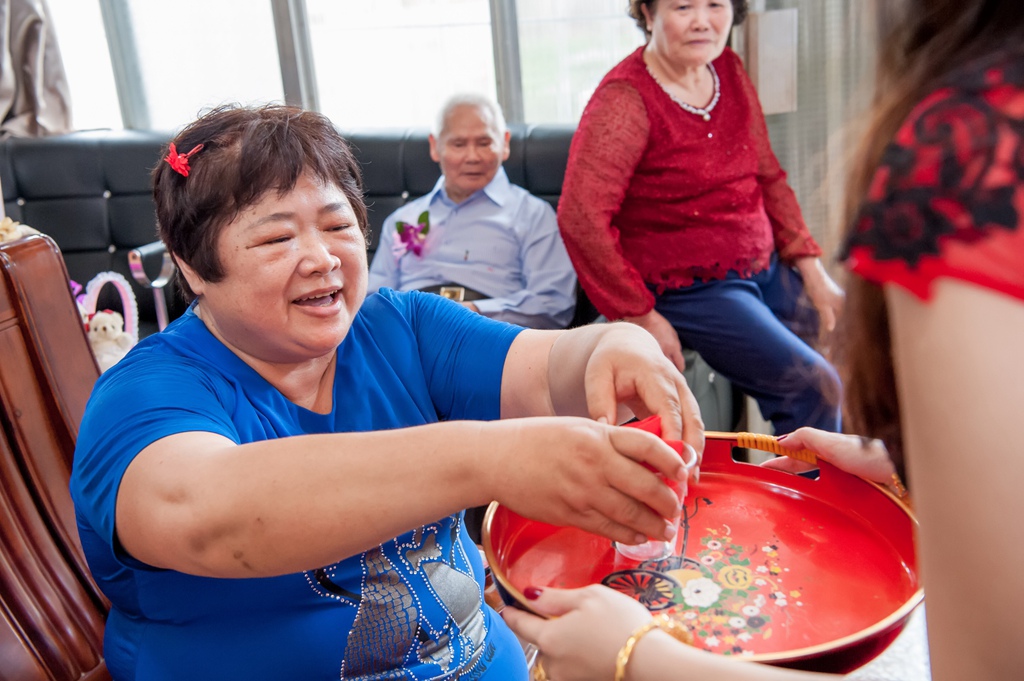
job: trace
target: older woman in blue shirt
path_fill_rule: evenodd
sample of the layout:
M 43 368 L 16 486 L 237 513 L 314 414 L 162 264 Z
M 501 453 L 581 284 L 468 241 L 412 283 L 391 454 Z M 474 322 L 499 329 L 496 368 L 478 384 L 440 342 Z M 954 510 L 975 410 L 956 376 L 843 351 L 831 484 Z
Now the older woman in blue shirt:
M 112 603 L 105 634 L 105 658 L 114 680 L 439 679 L 526 680 L 525 658 L 514 636 L 482 599 L 482 565 L 464 525 L 462 509 L 496 499 L 525 516 L 584 527 L 623 543 L 667 535 L 679 505 L 675 496 L 641 461 L 680 481 L 686 477 L 676 452 L 651 434 L 614 426 L 618 404 L 661 416 L 667 436 L 703 447 L 702 425 L 685 382 L 646 332 L 632 325 L 610 324 L 566 331 L 528 330 L 484 318 L 434 294 L 388 291 L 366 297 L 365 211 L 357 162 L 328 119 L 290 107 L 228 108 L 207 114 L 180 132 L 153 176 L 160 234 L 179 266 L 180 283 L 192 301 L 190 309 L 163 332 L 145 339 L 97 382 L 80 428 L 71 485 L 82 544 L 97 583 Z

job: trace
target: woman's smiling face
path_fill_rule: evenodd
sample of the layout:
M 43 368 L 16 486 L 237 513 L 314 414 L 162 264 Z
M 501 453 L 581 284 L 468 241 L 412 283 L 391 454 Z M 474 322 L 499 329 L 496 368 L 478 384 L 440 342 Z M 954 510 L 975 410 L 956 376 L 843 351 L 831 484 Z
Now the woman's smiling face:
M 239 355 L 274 364 L 295 364 L 331 355 L 346 336 L 365 297 L 367 281 L 366 243 L 361 226 L 344 192 L 334 185 L 324 184 L 308 174 L 302 174 L 293 189 L 281 197 L 273 189 L 225 225 L 218 238 L 217 251 L 225 276 L 218 282 L 205 282 L 183 263 L 183 273 L 199 299 L 199 314 L 212 333 Z

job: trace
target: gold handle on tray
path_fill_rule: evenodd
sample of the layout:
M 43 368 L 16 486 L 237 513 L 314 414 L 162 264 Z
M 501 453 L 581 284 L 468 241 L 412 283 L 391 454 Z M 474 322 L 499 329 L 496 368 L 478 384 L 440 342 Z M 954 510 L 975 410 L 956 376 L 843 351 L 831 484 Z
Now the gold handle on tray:
M 712 433 L 711 437 L 734 438 L 738 446 L 750 449 L 754 449 L 792 458 L 813 465 L 817 465 L 818 458 L 815 452 L 809 449 L 791 450 L 782 447 L 776 437 L 771 435 L 742 432 L 740 433 Z M 892 472 L 890 480 L 878 484 L 883 485 L 899 499 L 909 504 L 909 494 L 898 473 Z
M 733 434 L 738 446 L 750 449 L 754 449 L 788 457 L 802 461 L 812 465 L 817 465 L 817 455 L 813 451 L 808 449 L 792 450 L 782 447 L 776 437 L 771 435 L 742 432 Z

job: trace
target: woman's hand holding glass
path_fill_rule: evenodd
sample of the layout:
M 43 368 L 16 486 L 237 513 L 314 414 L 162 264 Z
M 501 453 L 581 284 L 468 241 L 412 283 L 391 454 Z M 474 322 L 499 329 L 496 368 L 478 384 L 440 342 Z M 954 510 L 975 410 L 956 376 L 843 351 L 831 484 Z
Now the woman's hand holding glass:
M 659 415 L 665 440 L 683 440 L 700 456 L 704 447 L 703 427 L 695 399 L 675 366 L 666 358 L 651 335 L 631 324 L 599 324 L 563 332 L 524 331 L 512 346 L 503 381 L 503 422 L 483 426 L 502 430 L 489 440 L 501 454 L 485 475 L 492 475 L 487 487 L 500 502 L 524 516 L 560 525 L 573 525 L 625 544 L 672 538 L 679 509 L 679 498 L 659 476 L 681 482 L 688 477 L 679 454 L 659 437 L 646 432 L 616 426 L 623 405 L 642 418 Z M 507 418 L 545 414 L 589 416 L 577 419 Z M 538 400 L 539 394 L 549 397 L 542 405 Z
M 678 517 L 679 499 L 659 475 L 682 482 L 687 474 L 679 455 L 657 436 L 639 430 L 603 424 L 584 418 L 527 418 L 502 421 L 484 427 L 501 429 L 492 440 L 498 447 L 498 459 L 486 463 L 487 487 L 494 490 L 493 498 L 521 515 L 557 525 L 572 525 L 625 544 L 637 544 L 652 538 L 667 540 L 675 536 L 674 519 Z
M 682 442 L 681 458 L 685 472 L 685 479 L 674 476 L 660 476 L 676 496 L 678 502 L 671 520 L 671 536 L 652 535 L 642 543 L 616 542 L 616 548 L 623 555 L 634 560 L 654 560 L 664 558 L 673 552 L 679 527 L 679 513 L 690 476 L 696 474 L 704 444 L 703 427 L 696 402 L 683 377 L 653 337 L 627 325 L 617 325 L 618 331 L 603 338 L 594 351 L 587 366 L 585 390 L 591 415 L 599 419 L 607 419 L 612 399 L 616 404 L 625 403 L 637 417 L 642 419 L 655 414 L 660 416 L 662 437 L 667 441 Z M 652 310 L 650 314 L 658 316 L 667 326 L 667 322 Z M 672 334 L 678 346 L 678 338 L 669 325 Z
M 651 539 L 641 544 L 635 545 L 615 543 L 614 545 L 619 554 L 629 559 L 639 561 L 662 560 L 674 554 L 677 544 L 677 539 L 674 535 L 671 539 Z M 681 481 L 661 477 L 677 496 L 679 503 L 673 525 L 675 536 L 679 533 L 681 520 L 681 512 L 687 496 L 689 479 L 696 469 L 698 456 L 695 451 L 687 444 L 680 441 L 673 441 L 668 443 L 681 455 L 687 474 L 687 480 Z
M 700 459 L 704 449 L 704 427 L 696 400 L 676 364 L 663 352 L 658 339 L 630 324 L 614 324 L 603 334 L 591 353 L 586 365 L 584 389 L 589 413 L 592 418 L 610 423 L 615 422 L 618 405 L 626 405 L 639 420 L 656 414 L 661 417 L 662 436 L 667 440 L 682 440 L 695 449 Z

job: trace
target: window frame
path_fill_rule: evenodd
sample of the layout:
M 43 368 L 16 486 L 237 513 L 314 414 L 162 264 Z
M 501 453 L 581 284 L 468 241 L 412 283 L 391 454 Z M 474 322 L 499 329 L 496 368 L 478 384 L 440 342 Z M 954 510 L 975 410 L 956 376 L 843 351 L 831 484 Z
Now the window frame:
M 286 104 L 319 111 L 319 101 L 314 61 L 305 0 L 269 0 L 272 7 L 279 61 Z M 99 0 L 124 128 L 147 130 L 151 128 L 151 117 L 143 83 L 136 38 L 130 15 L 128 0 Z M 516 0 L 489 0 L 498 102 L 502 107 L 509 124 L 521 124 L 525 122 L 520 61 Z

